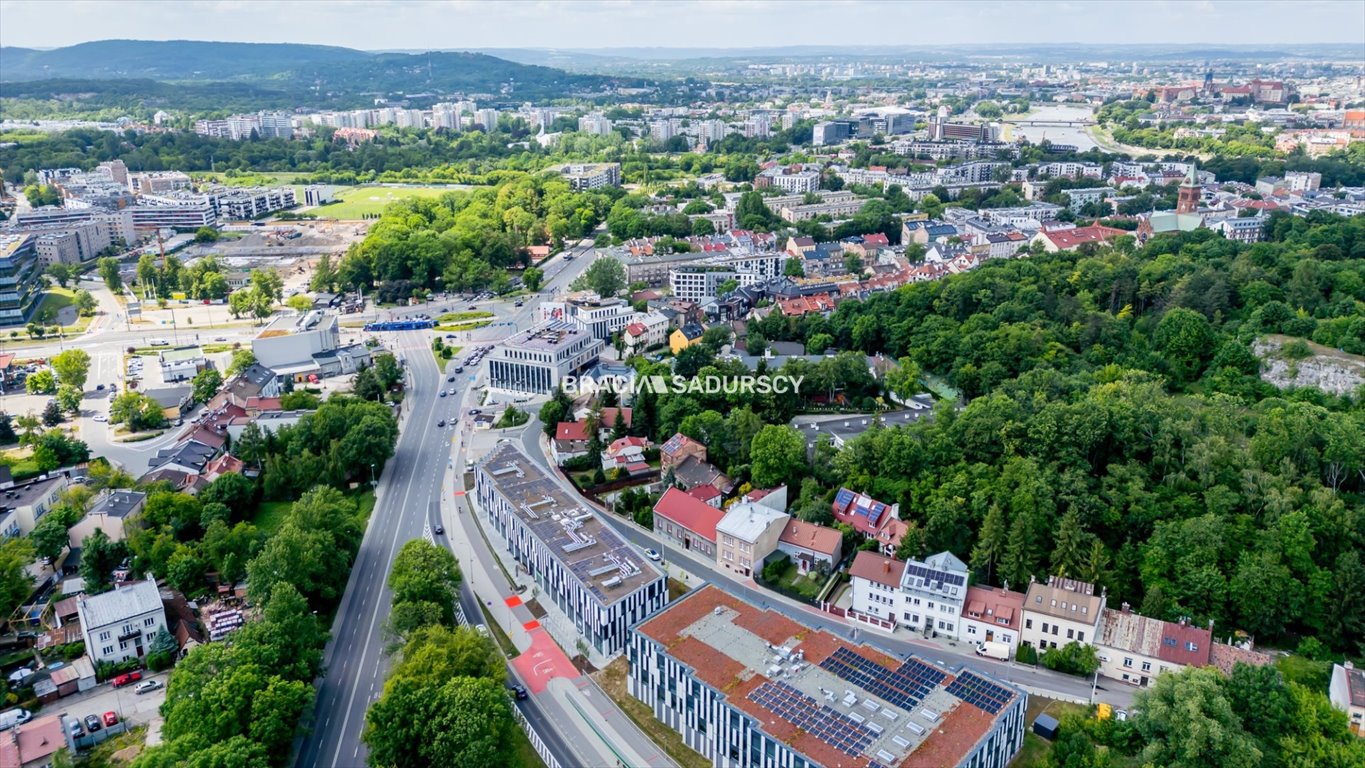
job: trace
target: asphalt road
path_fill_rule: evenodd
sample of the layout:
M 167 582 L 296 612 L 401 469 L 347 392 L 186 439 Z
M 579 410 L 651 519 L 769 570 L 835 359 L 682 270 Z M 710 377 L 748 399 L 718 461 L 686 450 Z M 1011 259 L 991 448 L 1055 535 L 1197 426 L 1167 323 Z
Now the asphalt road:
M 432 514 L 432 503 L 440 500 L 443 473 L 450 458 L 453 431 L 459 422 L 459 404 L 471 370 L 447 383 L 430 352 L 430 331 L 395 333 L 387 342 L 404 361 L 408 377 L 404 405 L 407 410 L 393 457 L 377 483 L 378 498 L 352 569 L 324 656 L 325 674 L 319 685 L 310 730 L 296 757 L 296 768 L 360 768 L 366 764 L 366 751 L 361 740 L 368 705 L 381 695 L 390 662 L 384 651 L 384 629 L 391 607 L 387 578 L 394 558 L 405 542 L 422 536 Z M 582 258 L 557 266 L 542 293 L 507 315 L 519 329 L 527 327 L 539 300 L 571 282 L 587 265 L 590 259 Z M 411 308 L 432 313 L 459 309 L 460 301 Z M 544 725 L 537 707 L 522 702 L 522 710 L 533 723 Z M 439 398 L 439 390 L 454 388 L 454 396 Z M 489 302 L 489 309 L 501 308 L 506 302 Z M 447 421 L 444 428 L 435 427 L 439 419 Z

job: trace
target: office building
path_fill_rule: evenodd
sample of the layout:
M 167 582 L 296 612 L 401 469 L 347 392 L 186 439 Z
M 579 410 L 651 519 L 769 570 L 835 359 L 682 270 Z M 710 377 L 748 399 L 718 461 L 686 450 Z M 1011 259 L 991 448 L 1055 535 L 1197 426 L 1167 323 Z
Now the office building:
M 1028 693 L 966 668 L 952 672 L 911 656 L 903 660 L 799 623 L 775 611 L 767 611 L 709 585 L 693 591 L 633 629 L 630 640 L 628 691 L 648 706 L 656 718 L 680 734 L 682 741 L 719 768 L 813 768 L 817 766 L 921 766 L 937 768 L 1004 768 L 1022 746 Z
M 35 249 L 37 238 L 30 234 L 0 234 L 0 325 L 21 325 L 26 322 L 40 292 L 39 279 L 43 270 Z
M 289 375 L 295 368 L 311 371 L 314 355 L 335 350 L 341 345 L 336 315 L 319 311 L 311 311 L 302 315 L 279 315 L 265 326 L 250 344 L 257 363 L 281 375 Z
M 87 653 L 94 662 L 116 663 L 144 656 L 157 633 L 167 628 L 165 613 L 155 581 L 145 580 L 119 586 L 108 592 L 77 598 L 78 615 Z
M 627 302 L 618 298 L 602 299 L 594 293 L 573 295 L 562 301 L 543 302 L 536 308 L 541 321 L 556 320 L 570 321 L 589 331 L 594 338 L 609 342 L 615 333 L 623 329 L 630 323 L 642 317 Z
M 604 342 L 576 323 L 562 320 L 550 320 L 525 331 L 518 332 L 497 345 L 488 356 L 489 389 L 520 393 L 550 394 L 556 390 L 565 376 L 576 375 L 590 368 L 597 363 Z
M 173 229 L 180 231 L 193 231 L 206 226 L 214 226 L 217 222 L 217 214 L 210 196 L 181 192 L 164 195 L 143 195 L 131 210 L 134 229 L 141 230 Z
M 854 124 L 848 121 L 829 121 L 816 123 L 813 127 L 812 143 L 817 146 L 838 144 L 846 141 L 853 137 L 853 128 Z
M 668 600 L 666 576 L 623 540 L 520 450 L 515 442 L 503 441 L 476 465 L 475 493 L 483 516 L 516 561 L 537 582 L 540 599 L 550 601 L 571 620 L 579 637 L 598 652 L 610 656 L 620 653 L 627 643 L 630 627 L 664 607 Z

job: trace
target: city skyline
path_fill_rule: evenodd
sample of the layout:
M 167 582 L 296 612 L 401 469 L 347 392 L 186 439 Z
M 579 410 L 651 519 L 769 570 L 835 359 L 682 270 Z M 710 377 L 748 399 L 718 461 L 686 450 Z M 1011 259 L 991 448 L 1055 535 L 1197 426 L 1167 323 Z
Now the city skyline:
M 847 0 L 816 4 L 772 0 L 688 2 L 603 1 L 498 3 L 457 0 L 393 3 L 373 1 L 331 3 L 324 15 L 310 2 L 270 2 L 271 25 L 256 22 L 264 4 L 255 1 L 166 3 L 137 0 L 115 4 L 75 0 L 36 2 L 9 0 L 0 6 L 0 46 L 51 48 L 107 39 L 180 39 L 337 45 L 370 51 L 511 48 L 611 49 L 616 48 L 754 49 L 767 47 L 824 45 L 901 46 L 958 44 L 1052 44 L 1297 45 L 1317 43 L 1360 43 L 1365 61 L 1365 4 L 1332 0 L 1233 2 L 1120 2 L 1085 4 L 1059 0 L 1035 3 L 976 2 L 948 6 L 868 0 Z M 672 31 L 670 40 L 656 39 L 659 28 Z

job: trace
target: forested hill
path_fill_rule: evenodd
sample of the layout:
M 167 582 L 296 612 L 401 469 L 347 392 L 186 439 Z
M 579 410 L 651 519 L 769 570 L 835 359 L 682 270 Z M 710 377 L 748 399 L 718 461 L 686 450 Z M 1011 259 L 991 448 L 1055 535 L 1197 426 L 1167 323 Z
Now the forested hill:
M 378 54 L 338 47 L 279 44 L 117 40 L 96 42 L 47 51 L 7 47 L 0 52 L 0 94 L 11 108 L 10 100 L 71 102 L 66 111 L 72 114 L 147 103 L 156 107 L 201 112 L 307 107 L 322 108 L 356 108 L 373 105 L 375 95 L 423 106 L 453 95 L 488 94 L 508 100 L 527 100 L 599 92 L 617 86 L 640 87 L 648 84 L 644 80 L 573 74 L 548 67 L 523 65 L 479 53 L 447 52 Z M 225 102 L 214 103 L 208 86 L 232 83 Z
M 0 50 L 0 78 L 6 81 L 69 78 L 95 79 L 226 80 L 256 74 L 274 74 L 306 65 L 318 66 L 372 58 L 367 52 L 335 46 L 195 41 L 178 40 L 173 41 L 101 40 L 48 50 L 38 50 L 8 47 Z

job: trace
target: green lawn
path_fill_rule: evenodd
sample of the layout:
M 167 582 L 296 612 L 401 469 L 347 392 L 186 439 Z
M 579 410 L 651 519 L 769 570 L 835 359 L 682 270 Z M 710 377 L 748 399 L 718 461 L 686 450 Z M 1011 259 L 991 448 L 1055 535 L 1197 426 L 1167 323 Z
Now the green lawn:
M 292 505 L 291 501 L 262 501 L 252 521 L 253 523 L 262 533 L 271 534 L 279 529 Z
M 390 203 L 405 199 L 416 198 L 437 198 L 452 191 L 443 187 L 399 187 L 368 186 L 344 189 L 337 194 L 338 201 L 309 210 L 321 217 L 349 220 L 362 219 L 365 215 L 382 213 Z
M 493 313 L 489 311 L 461 311 L 463 312 L 444 313 L 438 316 L 436 320 L 437 324 L 453 324 L 493 317 Z

